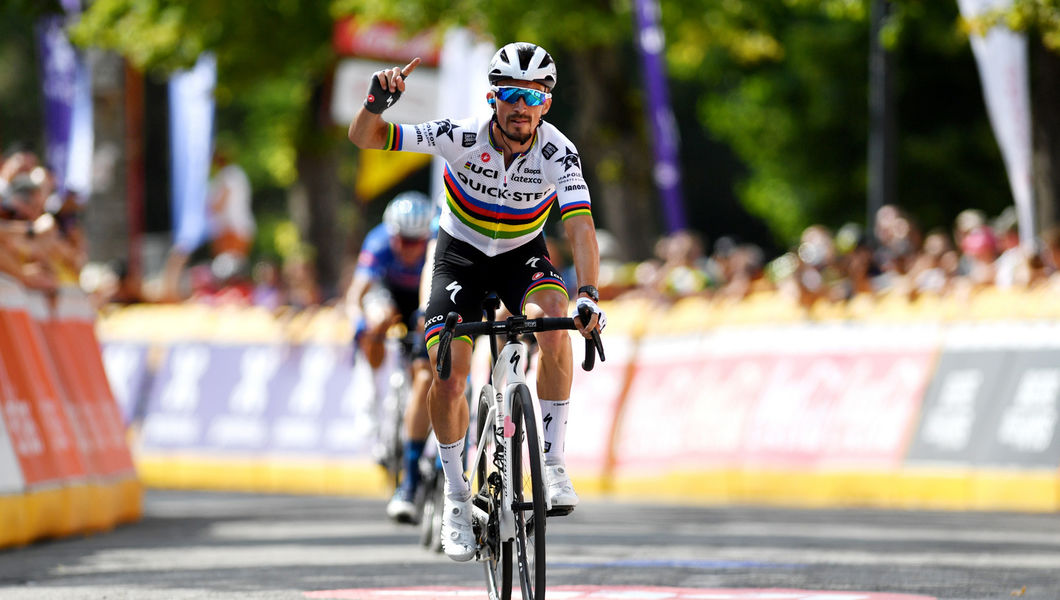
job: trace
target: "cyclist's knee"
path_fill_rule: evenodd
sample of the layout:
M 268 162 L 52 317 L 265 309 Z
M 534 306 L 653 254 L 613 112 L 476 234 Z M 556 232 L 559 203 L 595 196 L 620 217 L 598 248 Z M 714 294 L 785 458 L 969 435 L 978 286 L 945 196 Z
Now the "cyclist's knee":
M 463 402 L 463 397 L 466 377 L 466 373 L 462 375 L 455 372 L 455 370 L 448 379 L 443 380 L 435 376 L 432 385 L 432 395 L 442 401 L 451 401 L 458 398 Z

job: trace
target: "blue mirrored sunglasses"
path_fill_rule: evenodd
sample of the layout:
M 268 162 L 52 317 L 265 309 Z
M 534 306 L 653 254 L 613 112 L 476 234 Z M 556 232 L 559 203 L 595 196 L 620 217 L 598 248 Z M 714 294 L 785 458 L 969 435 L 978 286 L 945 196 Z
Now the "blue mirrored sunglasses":
M 506 103 L 515 104 L 521 97 L 527 106 L 538 106 L 544 104 L 547 99 L 551 98 L 551 94 L 534 89 L 510 86 L 500 87 L 495 86 L 491 88 L 498 98 Z

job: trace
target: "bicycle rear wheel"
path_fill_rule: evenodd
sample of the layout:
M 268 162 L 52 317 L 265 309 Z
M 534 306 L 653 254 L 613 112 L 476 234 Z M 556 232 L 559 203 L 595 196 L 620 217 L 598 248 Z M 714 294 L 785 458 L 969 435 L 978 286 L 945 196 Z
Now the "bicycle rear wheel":
M 529 390 L 525 385 L 520 384 L 513 392 L 512 411 L 516 429 L 512 442 L 513 481 L 515 510 L 517 559 L 520 584 L 524 600 L 541 600 L 545 599 L 546 577 L 545 538 L 546 510 L 545 489 L 537 424 L 534 408 Z
M 489 409 L 493 405 L 492 386 L 482 387 L 479 397 L 477 426 L 479 434 L 477 440 L 477 448 L 486 447 L 474 468 L 473 498 L 476 504 L 488 513 L 489 517 L 484 534 L 487 556 L 483 562 L 489 596 L 490 600 L 510 600 L 512 584 L 512 541 L 500 542 L 499 521 L 499 510 L 501 498 L 500 480 L 501 476 L 493 461 L 496 448 L 495 421 L 488 418 Z

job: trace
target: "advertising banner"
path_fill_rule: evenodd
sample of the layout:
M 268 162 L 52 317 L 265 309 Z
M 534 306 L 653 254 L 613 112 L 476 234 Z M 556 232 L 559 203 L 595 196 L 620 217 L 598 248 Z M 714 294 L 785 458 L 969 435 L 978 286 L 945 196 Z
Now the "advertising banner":
M 143 407 L 137 402 L 147 393 L 151 375 L 147 362 L 149 348 L 148 344 L 142 342 L 120 341 L 114 341 L 103 344 L 102 355 L 108 380 L 121 414 L 123 423 L 127 425 L 142 416 Z
M 584 338 L 576 332 L 571 332 L 574 355 L 574 371 L 565 448 L 566 461 L 569 466 L 580 470 L 580 475 L 587 475 L 589 471 L 600 471 L 606 466 L 617 421 L 621 414 L 620 403 L 631 362 L 634 358 L 635 341 L 623 336 L 609 336 L 604 340 L 607 362 L 601 362 L 598 357 L 592 371 L 586 372 L 580 367 L 584 350 Z M 536 388 L 531 391 L 536 396 Z
M 371 376 L 368 368 L 353 369 L 349 346 L 320 344 L 286 346 L 277 344 L 224 346 L 199 343 L 174 344 L 156 377 L 149 396 L 140 443 L 142 452 L 184 452 L 256 456 L 265 453 L 351 456 L 368 452 L 375 425 L 368 412 L 371 408 Z
M 946 351 L 940 357 L 934 375 L 925 395 L 920 420 L 906 456 L 910 464 L 950 463 L 967 465 L 972 464 L 983 451 L 997 417 L 1001 375 L 1010 368 L 1009 353 L 1001 350 L 983 350 L 979 351 Z
M 618 462 L 629 467 L 733 465 L 802 468 L 855 466 L 891 469 L 900 463 L 922 393 L 930 377 L 932 354 L 918 350 L 865 352 L 854 355 L 825 353 L 801 355 L 769 354 L 729 355 L 711 347 L 706 336 L 697 340 L 667 341 L 647 340 L 641 349 L 636 376 L 629 394 L 618 451 Z
M 981 444 L 981 450 L 976 457 L 977 464 L 988 466 L 1055 469 L 1060 468 L 1060 437 L 1057 433 L 1057 426 L 1060 419 L 1060 349 L 1027 349 L 1010 354 L 1007 367 L 998 373 L 998 392 L 993 398 L 996 412 L 986 425 Z
M 22 491 L 25 483 L 22 473 L 22 463 L 26 463 L 32 467 L 44 457 L 44 446 L 38 429 L 25 403 L 17 401 L 14 388 L 7 375 L 4 366 L 0 360 L 0 494 L 9 494 Z

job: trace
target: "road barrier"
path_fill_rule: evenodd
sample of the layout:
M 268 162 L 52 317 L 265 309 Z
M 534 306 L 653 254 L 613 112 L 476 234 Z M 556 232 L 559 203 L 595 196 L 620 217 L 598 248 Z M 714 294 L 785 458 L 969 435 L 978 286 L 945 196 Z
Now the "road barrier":
M 0 472 L 0 547 L 23 544 L 36 539 L 104 530 L 140 517 L 142 492 L 125 438 L 125 430 L 110 392 L 94 331 L 93 318 L 86 296 L 76 289 L 63 289 L 54 300 L 24 289 L 14 280 L 0 274 Z
M 666 309 L 638 302 L 608 304 L 607 360 L 589 375 L 576 369 L 566 452 L 580 492 L 700 502 L 746 502 L 817 506 L 866 506 L 1054 511 L 1060 507 L 1060 322 L 1054 314 L 1003 321 L 1001 307 L 1012 298 L 987 295 L 960 310 L 924 300 L 902 312 L 892 301 L 877 303 L 875 312 L 856 302 L 842 315 L 800 311 L 776 295 L 727 307 L 693 298 Z M 371 373 L 351 356 L 348 327 L 339 310 L 325 309 L 277 318 L 263 311 L 197 307 L 136 307 L 111 314 L 101 328 L 114 389 L 130 395 L 119 400 L 134 432 L 137 463 L 146 484 L 169 487 L 379 495 L 387 484 L 371 458 Z

